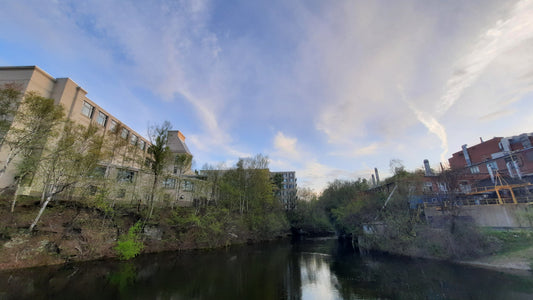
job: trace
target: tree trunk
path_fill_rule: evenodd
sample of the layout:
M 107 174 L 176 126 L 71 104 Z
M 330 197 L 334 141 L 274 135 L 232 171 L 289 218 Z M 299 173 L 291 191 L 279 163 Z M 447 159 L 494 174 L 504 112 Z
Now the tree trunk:
M 46 199 L 46 200 L 41 207 L 38 214 L 32 224 L 30 225 L 29 230 L 31 233 L 38 222 L 41 216 L 49 202 L 51 201 L 55 192 L 55 187 L 54 187 L 49 195 Z
M 5 173 L 7 169 L 8 166 L 13 158 L 13 151 L 10 151 L 7 158 L 2 167 L 0 170 L 0 177 L 2 177 Z
M 149 214 L 147 219 L 148 221 L 151 217 L 153 212 L 154 206 L 154 201 L 157 184 L 158 179 L 158 175 L 154 175 L 154 180 L 152 186 L 152 191 L 151 193 L 149 207 L 150 207 L 149 212 Z
M 17 201 L 19 189 L 20 189 L 20 180 L 17 180 L 17 186 L 15 192 L 15 194 L 13 196 L 13 200 L 11 206 L 11 213 L 14 213 L 14 209 Z

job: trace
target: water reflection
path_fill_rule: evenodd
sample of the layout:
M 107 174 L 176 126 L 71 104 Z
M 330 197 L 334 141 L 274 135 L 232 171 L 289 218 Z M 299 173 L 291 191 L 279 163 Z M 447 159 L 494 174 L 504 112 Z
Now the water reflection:
M 513 275 L 492 271 L 429 261 L 376 256 L 362 257 L 345 247 L 339 246 L 335 240 L 307 241 L 292 243 L 285 242 L 260 245 L 235 247 L 231 249 L 202 252 L 170 253 L 143 256 L 128 262 L 108 261 L 0 272 L 0 299 L 305 299 L 528 299 L 533 298 L 533 277 L 529 275 Z
M 331 259 L 330 256 L 318 253 L 302 253 L 300 259 L 300 263 L 302 299 L 322 299 L 326 300 L 333 299 L 340 299 L 337 291 L 338 282 L 336 276 L 332 274 L 329 267 Z

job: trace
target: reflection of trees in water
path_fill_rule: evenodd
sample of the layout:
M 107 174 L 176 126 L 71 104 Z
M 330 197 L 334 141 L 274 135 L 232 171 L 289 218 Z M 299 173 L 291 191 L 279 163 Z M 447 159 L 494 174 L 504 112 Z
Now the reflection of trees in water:
M 117 287 L 120 293 L 123 293 L 127 287 L 132 286 L 135 282 L 137 274 L 135 265 L 131 262 L 123 262 L 120 266 L 118 271 L 110 273 L 108 277 L 109 283 Z
M 487 270 L 425 260 L 421 260 L 380 257 L 361 258 L 357 256 L 337 258 L 331 265 L 331 271 L 336 274 L 339 282 L 339 290 L 344 299 L 351 299 L 355 296 L 377 298 L 381 297 L 397 299 L 530 299 L 533 294 L 533 278 L 513 275 Z
M 343 299 L 371 298 L 418 299 L 530 299 L 533 292 L 533 278 L 529 276 L 517 276 L 486 270 L 422 260 L 399 259 L 379 256 L 363 258 L 334 247 L 335 241 L 303 242 L 291 245 L 286 243 L 246 246 L 223 250 L 145 255 L 127 263 L 114 261 L 84 263 L 69 265 L 0 272 L 0 299 L 7 299 L 215 299 L 302 299 L 306 294 L 305 286 L 316 284 L 331 288 L 333 293 L 337 290 Z
M 7 299 L 163 299 L 301 299 L 301 283 L 298 256 L 292 254 L 291 244 L 286 243 L 236 247 L 230 250 L 220 250 L 179 253 L 166 253 L 142 256 L 126 263 L 117 261 L 82 263 L 69 266 L 59 266 L 7 272 L 0 272 L 0 299 Z

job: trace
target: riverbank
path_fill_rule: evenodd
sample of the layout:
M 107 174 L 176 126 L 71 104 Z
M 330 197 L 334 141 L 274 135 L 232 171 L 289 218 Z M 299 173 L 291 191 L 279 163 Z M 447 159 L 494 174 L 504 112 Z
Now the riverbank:
M 473 266 L 485 268 L 501 270 L 520 271 L 528 272 L 532 271 L 533 251 L 533 246 L 524 249 L 502 253 L 480 258 L 474 260 L 458 261 L 458 263 Z
M 283 232 L 265 231 L 260 232 L 251 230 L 242 219 L 229 215 L 225 212 L 214 212 L 206 208 L 156 208 L 152 218 L 146 221 L 143 213 L 133 206 L 117 206 L 112 210 L 105 210 L 96 206 L 73 201 L 52 202 L 43 215 L 36 229 L 31 233 L 27 230 L 38 210 L 39 201 L 35 199 L 21 199 L 13 214 L 9 212 L 9 201 L 0 201 L 0 270 L 32 267 L 102 259 L 118 258 L 119 254 L 115 249 L 117 243 L 135 223 L 142 222 L 144 228 L 140 235 L 143 245 L 142 253 L 149 253 L 223 247 L 234 244 L 251 243 L 262 240 L 274 239 L 284 234 Z

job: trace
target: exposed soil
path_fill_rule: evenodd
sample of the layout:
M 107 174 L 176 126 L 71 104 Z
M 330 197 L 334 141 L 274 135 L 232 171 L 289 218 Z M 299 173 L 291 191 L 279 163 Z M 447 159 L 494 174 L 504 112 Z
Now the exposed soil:
M 131 226 L 142 217 L 136 213 L 136 208 L 116 208 L 112 217 L 96 208 L 87 206 L 78 202 L 51 202 L 45 211 L 34 231 L 30 233 L 28 229 L 39 209 L 39 201 L 34 199 L 25 199 L 20 201 L 13 214 L 9 212 L 9 201 L 3 199 L 0 203 L 0 270 L 58 264 L 74 261 L 83 261 L 118 257 L 114 249 L 120 235 L 126 233 Z M 188 231 L 165 222 L 168 218 L 168 212 L 163 209 L 151 219 L 158 220 L 152 224 L 147 224 L 143 233 L 144 253 L 225 246 L 229 244 L 244 243 L 250 240 L 250 236 L 240 230 L 230 234 L 220 240 L 211 240 L 202 243 L 197 241 L 192 230 Z

